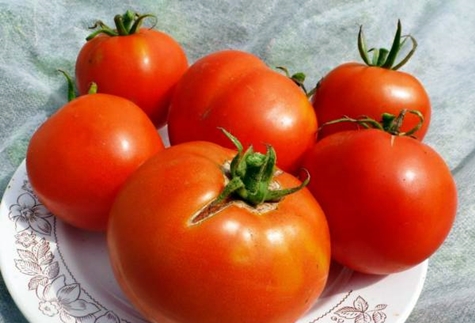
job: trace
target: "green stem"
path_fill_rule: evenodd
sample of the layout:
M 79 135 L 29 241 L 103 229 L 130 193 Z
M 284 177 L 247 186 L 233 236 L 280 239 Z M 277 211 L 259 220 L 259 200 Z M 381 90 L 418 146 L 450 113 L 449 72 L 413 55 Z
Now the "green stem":
M 238 152 L 231 162 L 229 176 L 229 181 L 214 203 L 217 204 L 222 203 L 232 197 L 239 199 L 252 206 L 256 206 L 263 203 L 270 202 L 277 202 L 286 196 L 295 192 L 301 189 L 307 185 L 309 181 L 309 177 L 298 186 L 293 188 L 281 189 L 271 189 L 271 184 L 273 180 L 276 168 L 276 153 L 272 146 L 267 146 L 266 154 L 254 152 L 252 146 L 243 152 L 243 146 L 237 139 L 224 129 L 221 129 L 228 138 L 233 142 L 236 147 Z
M 407 63 L 412 56 L 414 54 L 418 44 L 414 37 L 410 35 L 402 35 L 402 28 L 400 20 L 398 20 L 396 33 L 395 34 L 391 48 L 388 50 L 384 48 L 380 48 L 378 49 L 372 48 L 368 50 L 361 26 L 358 35 L 358 48 L 360 56 L 366 65 L 371 66 L 378 66 L 386 69 L 397 70 Z M 406 43 L 406 39 L 410 39 L 412 43 L 412 49 L 402 58 L 400 62 L 396 64 L 396 61 L 401 50 Z M 369 53 L 373 54 L 372 60 L 369 57 Z
M 96 94 L 98 90 L 98 88 L 97 83 L 93 82 L 90 85 L 89 90 L 88 88 L 88 93 L 89 95 L 94 94 Z
M 97 21 L 90 29 L 100 28 L 86 37 L 86 41 L 88 41 L 94 38 L 100 34 L 104 34 L 109 36 L 111 37 L 118 36 L 118 32 L 112 29 L 106 25 L 101 21 Z
M 295 84 L 301 88 L 307 96 L 307 97 L 311 97 L 312 93 L 307 91 L 307 90 L 304 83 L 306 78 L 306 74 L 302 72 L 298 72 L 292 75 L 290 73 L 286 67 L 282 66 L 275 67 L 279 70 L 283 71 L 288 78 L 292 80 Z
M 412 136 L 421 128 L 424 121 L 424 116 L 419 111 L 415 110 L 411 110 L 403 109 L 398 116 L 393 115 L 388 113 L 383 113 L 381 123 L 385 131 L 390 133 L 394 135 L 403 136 Z M 409 130 L 405 132 L 400 131 L 405 117 L 407 113 L 413 114 L 419 118 L 419 122 L 415 126 Z
M 359 125 L 366 129 L 376 129 L 384 131 L 396 136 L 412 136 L 421 128 L 424 121 L 424 117 L 420 111 L 414 110 L 410 110 L 404 109 L 396 116 L 389 113 L 383 113 L 381 117 L 381 121 L 378 121 L 372 118 L 365 116 L 356 119 L 345 116 L 345 117 L 327 122 L 322 125 L 319 129 L 320 131 L 323 127 L 339 123 L 346 122 L 354 123 Z M 404 119 L 407 113 L 413 114 L 419 118 L 419 122 L 412 128 L 406 132 L 402 132 L 401 129 Z
M 390 50 L 383 48 L 372 48 L 368 49 L 363 32 L 363 27 L 360 26 L 357 39 L 357 46 L 360 57 L 367 66 L 375 66 L 387 69 L 397 70 L 407 63 L 414 53 L 418 45 L 414 37 L 410 35 L 401 36 L 402 30 L 400 19 L 398 21 L 396 33 Z M 396 64 L 396 61 L 401 50 L 405 46 L 407 39 L 410 39 L 412 43 L 412 49 L 402 58 L 400 62 Z M 318 91 L 320 80 L 314 88 L 307 92 L 307 97 L 310 98 Z M 369 54 L 373 54 L 371 58 Z
M 388 53 L 387 58 L 385 58 L 380 66 L 384 68 L 391 69 L 394 64 L 401 46 L 401 33 L 402 29 L 400 20 L 398 20 L 396 33 L 393 42 L 392 46 Z
M 137 15 L 137 14 L 129 10 L 126 11 L 126 12 L 121 18 L 123 26 L 126 31 L 130 31 L 133 24 Z
M 128 10 L 122 15 L 117 15 L 114 17 L 115 29 L 113 29 L 108 26 L 101 21 L 97 21 L 90 29 L 94 29 L 99 28 L 99 29 L 90 34 L 86 39 L 88 41 L 94 38 L 100 34 L 104 34 L 111 37 L 120 36 L 125 36 L 134 34 L 138 32 L 145 18 L 156 18 L 156 16 L 149 14 L 145 14 L 141 15 L 132 11 Z M 156 22 L 155 22 L 151 28 L 155 26 Z
M 410 51 L 399 63 L 392 67 L 393 70 L 397 70 L 407 63 L 411 57 L 412 57 L 415 52 L 416 48 L 417 48 L 418 44 L 416 40 L 413 36 L 409 35 L 402 36 L 404 37 L 404 41 L 402 43 L 401 48 L 405 42 L 408 38 L 410 39 L 412 43 L 412 47 Z
M 59 69 L 58 71 L 62 73 L 65 77 L 67 81 L 68 89 L 67 87 L 67 92 L 68 102 L 70 102 L 76 98 L 76 94 L 74 88 L 74 83 L 71 77 L 66 71 Z
M 126 28 L 123 17 L 122 15 L 117 15 L 114 17 L 114 21 L 116 28 L 118 37 L 119 36 L 125 36 L 129 34 L 129 32 Z
M 142 25 L 144 19 L 146 18 L 150 18 L 155 19 L 155 21 L 151 27 L 152 28 L 154 28 L 155 27 L 157 22 L 157 18 L 155 15 L 149 14 L 146 14 L 142 15 L 138 15 L 133 24 L 129 30 L 129 34 L 133 34 L 137 32 L 140 28 Z
M 366 116 L 359 118 L 351 118 L 347 116 L 344 116 L 344 117 L 330 121 L 327 122 L 321 125 L 319 129 L 320 130 L 324 127 L 344 122 L 348 122 L 357 124 L 362 127 L 366 129 L 374 129 L 385 130 L 382 124 L 376 120 Z
M 359 29 L 358 38 L 358 48 L 361 59 L 362 58 L 366 65 L 371 66 L 369 65 L 373 65 L 368 56 L 368 52 L 365 39 L 363 33 L 363 31 L 362 24 Z

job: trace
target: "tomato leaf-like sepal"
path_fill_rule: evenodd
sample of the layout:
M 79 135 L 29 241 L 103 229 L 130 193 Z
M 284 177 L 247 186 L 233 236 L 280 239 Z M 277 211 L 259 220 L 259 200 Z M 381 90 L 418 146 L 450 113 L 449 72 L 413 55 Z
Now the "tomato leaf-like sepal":
M 63 74 L 66 79 L 67 83 L 67 92 L 68 102 L 69 102 L 75 99 L 77 95 L 76 94 L 74 87 L 74 83 L 71 77 L 66 71 L 59 69 L 58 71 Z
M 156 21 L 156 16 L 151 14 L 145 14 L 141 15 L 132 11 L 128 10 L 122 15 L 117 15 L 114 17 L 115 29 L 108 26 L 100 20 L 95 23 L 90 29 L 98 29 L 89 35 L 86 39 L 88 41 L 94 38 L 100 34 L 104 34 L 110 36 L 110 37 L 131 35 L 137 33 L 140 28 L 142 24 L 144 19 L 149 18 L 154 18 Z M 155 22 L 152 27 L 152 29 L 155 25 Z
M 244 151 L 242 144 L 234 136 L 224 129 L 221 129 L 228 138 L 233 142 L 237 149 L 237 153 L 230 164 L 229 181 L 214 203 L 220 203 L 233 196 L 253 206 L 268 202 L 277 202 L 287 195 L 291 194 L 301 189 L 307 185 L 310 179 L 309 176 L 297 187 L 282 189 L 271 189 L 271 185 L 276 171 L 276 154 L 274 148 L 268 144 L 266 154 L 254 152 L 252 145 Z
M 357 124 L 362 127 L 366 129 L 378 129 L 389 133 L 396 136 L 412 136 L 421 128 L 424 121 L 424 117 L 420 111 L 403 109 L 397 116 L 389 113 L 383 113 L 380 122 L 374 119 L 366 116 L 363 116 L 359 118 L 351 118 L 347 116 L 327 122 L 321 125 L 320 129 L 327 126 L 343 122 L 349 122 Z M 404 132 L 400 130 L 402 126 L 405 117 L 407 113 L 413 114 L 419 118 L 419 122 L 411 129 Z
M 410 35 L 402 35 L 402 28 L 400 20 L 398 20 L 397 28 L 391 48 L 389 50 L 382 48 L 377 49 L 375 48 L 367 49 L 366 42 L 363 33 L 362 26 L 360 26 L 358 37 L 358 50 L 361 57 L 365 64 L 369 66 L 378 66 L 386 69 L 397 70 L 407 63 L 414 53 L 418 45 L 414 37 Z M 396 61 L 401 49 L 403 48 L 406 43 L 407 39 L 410 39 L 412 43 L 412 48 L 400 62 L 396 64 Z M 369 57 L 369 53 L 373 54 L 372 60 Z
M 298 72 L 291 75 L 288 69 L 284 66 L 277 66 L 276 69 L 277 69 L 284 72 L 286 77 L 290 79 L 292 81 L 305 93 L 307 97 L 311 97 L 312 94 L 313 96 L 313 90 L 308 92 L 305 86 L 306 74 L 302 72 Z

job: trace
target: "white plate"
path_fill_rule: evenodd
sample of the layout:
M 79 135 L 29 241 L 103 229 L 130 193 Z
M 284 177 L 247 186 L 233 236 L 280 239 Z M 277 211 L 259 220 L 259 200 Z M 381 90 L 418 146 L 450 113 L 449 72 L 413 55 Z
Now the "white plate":
M 15 173 L 6 189 L 0 208 L 0 266 L 5 283 L 17 305 L 28 320 L 37 323 L 68 323 L 72 322 L 91 323 L 133 323 L 146 322 L 125 298 L 115 281 L 108 260 L 104 234 L 86 232 L 72 228 L 58 220 L 42 205 L 38 202 L 29 185 L 24 161 Z M 425 279 L 428 265 L 427 261 L 405 272 L 386 276 L 362 275 L 336 265 L 333 266 L 327 287 L 321 297 L 313 307 L 298 323 L 354 323 L 358 322 L 377 323 L 402 323 L 407 319 L 419 296 Z

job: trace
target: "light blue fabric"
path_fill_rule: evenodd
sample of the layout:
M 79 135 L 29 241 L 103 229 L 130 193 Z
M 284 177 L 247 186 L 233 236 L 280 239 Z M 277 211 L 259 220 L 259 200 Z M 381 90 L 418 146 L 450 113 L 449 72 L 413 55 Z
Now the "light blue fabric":
M 169 33 L 183 45 L 191 62 L 214 51 L 227 48 L 242 49 L 256 54 L 272 66 L 286 66 L 291 71 L 304 71 L 307 75 L 306 87 L 311 87 L 327 72 L 340 63 L 359 59 L 356 44 L 357 29 L 362 24 L 369 46 L 390 46 L 398 18 L 402 19 L 403 33 L 410 33 L 420 42 L 416 54 L 402 70 L 417 76 L 427 89 L 433 105 L 433 119 L 426 141 L 443 156 L 453 171 L 458 185 L 460 202 L 456 223 L 446 242 L 431 259 L 426 282 L 421 296 L 408 322 L 413 323 L 475 323 L 475 217 L 474 183 L 475 179 L 475 57 L 475 2 L 471 0 L 414 0 L 408 1 L 344 0 L 228 0 L 180 1 L 162 0 L 125 1 L 59 0 L 46 1 L 32 0 L 0 0 L 0 195 L 4 191 L 11 176 L 25 156 L 26 147 L 34 129 L 66 101 L 64 78 L 56 70 L 63 69 L 73 74 L 76 55 L 89 32 L 87 28 L 98 18 L 111 25 L 114 15 L 129 9 L 142 13 L 153 13 L 158 17 L 157 28 Z M 25 322 L 0 278 L 0 323 Z

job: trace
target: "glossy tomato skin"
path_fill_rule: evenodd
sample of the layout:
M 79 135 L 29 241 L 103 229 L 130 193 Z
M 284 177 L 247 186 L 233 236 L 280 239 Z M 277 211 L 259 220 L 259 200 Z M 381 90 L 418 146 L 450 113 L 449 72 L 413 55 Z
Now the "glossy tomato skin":
M 293 322 L 310 308 L 323 289 L 328 276 L 330 253 L 328 226 L 320 207 L 307 189 L 287 196 L 267 212 L 260 213 L 240 204 L 232 204 L 204 220 L 193 223 L 194 216 L 218 196 L 224 186 L 223 164 L 234 156 L 235 152 L 209 142 L 191 142 L 170 147 L 151 158 L 127 181 L 114 204 L 108 229 L 108 243 L 112 265 L 118 281 L 133 304 L 152 322 L 208 323 L 213 322 L 237 322 L 284 323 Z M 282 187 L 296 186 L 301 182 L 284 172 L 276 178 Z
M 303 165 L 310 173 L 312 179 L 308 187 L 322 206 L 330 228 L 333 258 L 338 262 L 360 272 L 374 274 L 389 274 L 405 270 L 424 261 L 438 249 L 450 231 L 456 214 L 457 202 L 456 185 L 449 169 L 441 157 L 430 147 L 410 137 L 395 137 L 383 131 L 372 129 L 371 130 L 345 131 L 331 135 L 318 142 L 305 158 Z
M 170 36 L 157 30 L 142 28 L 137 33 L 125 36 L 109 36 L 102 34 L 91 39 L 81 48 L 76 61 L 76 82 L 80 94 L 86 94 L 92 81 L 98 85 L 98 92 L 111 94 L 127 98 L 140 106 L 152 120 L 157 127 L 162 127 L 166 122 L 168 108 L 175 85 L 188 67 L 188 63 L 186 55 L 179 43 Z
M 190 67 L 178 84 L 170 108 L 168 123 L 169 138 L 172 145 L 189 141 L 202 140 L 214 142 L 232 149 L 232 144 L 217 128 L 222 127 L 237 136 L 245 147 L 252 145 L 256 151 L 265 152 L 267 143 L 272 145 L 279 157 L 278 166 L 285 171 L 292 172 L 296 170 L 304 152 L 309 149 L 315 140 L 318 126 L 316 117 L 312 107 L 304 92 L 287 77 L 267 67 L 263 61 L 250 53 L 234 50 L 226 50 L 213 53 L 200 59 Z
M 431 116 L 431 104 L 428 94 L 420 81 L 410 74 L 400 71 L 351 62 L 343 64 L 335 68 L 322 78 L 312 99 L 312 103 L 317 115 L 320 125 L 347 116 L 353 118 L 368 116 L 376 120 L 380 120 L 383 113 L 389 113 L 397 115 L 404 109 L 411 110 L 418 110 L 424 117 L 424 122 L 420 130 L 415 135 L 420 141 L 424 138 L 429 128 Z M 321 128 L 319 140 L 333 133 L 345 130 L 357 129 L 358 125 L 347 122 Z M 407 131 L 415 127 L 420 119 L 414 115 L 407 115 L 400 131 Z
M 116 194 L 127 177 L 145 161 L 164 147 L 162 140 L 151 121 L 139 107 L 126 99 L 106 94 L 93 94 L 79 97 L 66 104 L 42 124 L 32 136 L 27 150 L 26 165 L 29 180 L 35 193 L 43 204 L 57 217 L 78 228 L 97 231 L 105 230 L 109 211 Z

